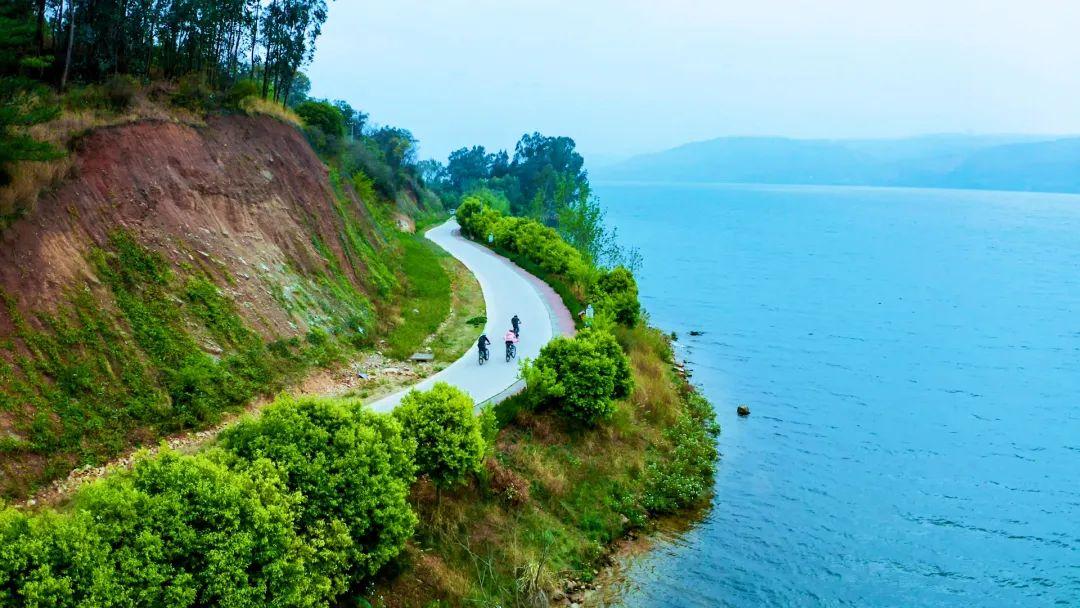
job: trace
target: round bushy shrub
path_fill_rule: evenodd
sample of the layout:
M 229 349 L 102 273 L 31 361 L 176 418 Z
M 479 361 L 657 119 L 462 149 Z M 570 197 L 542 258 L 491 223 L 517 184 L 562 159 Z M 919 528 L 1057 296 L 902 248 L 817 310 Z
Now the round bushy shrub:
M 485 452 L 485 443 L 478 418 L 473 414 L 474 402 L 466 393 L 445 383 L 437 383 L 431 390 L 422 392 L 414 390 L 407 394 L 394 412 L 394 417 L 400 420 L 405 436 L 416 441 L 416 462 L 419 473 L 428 476 L 438 487 L 445 488 L 462 483 L 468 475 L 479 469 Z
M 71 516 L 61 516 L 49 511 L 33 515 L 8 508 L 0 510 L 0 606 L 32 606 L 65 608 L 69 607 L 106 605 L 119 595 L 120 590 L 108 562 L 108 547 L 94 532 L 92 519 L 85 513 L 76 513 Z
M 615 336 L 608 332 L 595 330 L 586 330 L 579 334 L 579 339 L 590 341 L 601 355 L 611 361 L 614 369 L 612 397 L 616 399 L 627 398 L 631 393 L 634 386 L 633 377 L 629 359 L 626 355 Z
M 250 79 L 243 79 L 236 82 L 230 89 L 226 97 L 227 104 L 233 108 L 239 108 L 245 99 L 260 95 L 260 87 L 256 82 Z
M 600 275 L 593 288 L 591 296 L 596 303 L 597 308 L 611 314 L 615 321 L 627 327 L 633 327 L 637 322 L 640 312 L 640 305 L 638 297 L 638 288 L 631 272 L 624 267 L 618 266 Z
M 342 137 L 345 133 L 345 122 L 344 117 L 338 108 L 327 102 L 308 100 L 296 106 L 294 110 L 304 121 L 310 127 L 316 127 L 324 134 L 331 137 Z
M 185 456 L 166 450 L 156 456 L 138 459 L 130 472 L 115 474 L 82 490 L 75 500 L 76 510 L 91 514 L 94 532 L 108 548 L 108 556 L 97 557 L 99 567 L 110 569 L 115 579 L 109 605 L 150 606 L 308 606 L 313 604 L 310 582 L 293 524 L 295 498 L 285 493 L 279 476 L 270 466 L 253 467 L 250 472 L 237 473 L 209 455 Z
M 546 392 L 551 396 L 548 400 L 567 416 L 588 424 L 594 424 L 611 416 L 615 408 L 613 399 L 627 395 L 632 387 L 629 364 L 624 353 L 611 335 L 605 332 L 585 330 L 573 338 L 559 337 L 544 346 L 534 364 L 542 374 L 554 379 L 554 384 L 546 388 Z
M 349 546 L 320 557 L 320 571 L 333 585 L 335 591 L 341 591 L 340 569 L 352 577 L 369 577 L 399 553 L 413 531 L 417 520 L 407 501 L 409 490 L 415 478 L 414 445 L 402 435 L 401 426 L 393 417 L 365 412 L 360 402 L 313 398 L 292 398 L 285 395 L 265 409 L 259 418 L 237 424 L 222 434 L 222 446 L 249 462 L 263 457 L 274 463 L 282 473 L 289 491 L 300 493 L 303 498 L 298 510 L 298 524 L 301 535 L 308 545 L 336 544 L 344 530 Z

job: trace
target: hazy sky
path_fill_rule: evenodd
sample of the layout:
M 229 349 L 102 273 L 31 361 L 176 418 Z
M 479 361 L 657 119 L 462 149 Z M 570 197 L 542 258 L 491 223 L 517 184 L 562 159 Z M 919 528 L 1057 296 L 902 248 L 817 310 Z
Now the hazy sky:
M 526 131 L 571 136 L 593 163 L 615 156 L 655 150 L 724 135 L 779 135 L 799 137 L 895 136 L 938 132 L 1011 133 L 1080 133 L 1080 0 L 713 0 L 551 0 L 544 2 L 477 0 L 335 0 L 309 72 L 315 96 L 346 99 L 381 123 L 407 127 L 421 140 L 421 155 L 444 158 L 450 149 L 472 144 L 509 148 Z

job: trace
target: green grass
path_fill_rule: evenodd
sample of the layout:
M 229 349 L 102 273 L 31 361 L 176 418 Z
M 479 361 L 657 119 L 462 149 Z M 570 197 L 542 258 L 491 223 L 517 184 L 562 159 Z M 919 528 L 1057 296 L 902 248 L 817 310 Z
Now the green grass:
M 52 313 L 38 312 L 29 321 L 18 311 L 13 299 L 5 295 L 3 312 L 14 329 L 12 338 L 0 344 L 0 415 L 8 422 L 0 444 L 0 497 L 21 497 L 78 465 L 103 463 L 133 445 L 150 442 L 165 433 L 211 426 L 227 413 L 237 411 L 257 395 L 272 393 L 313 366 L 330 366 L 342 360 L 361 340 L 372 321 L 371 304 L 334 263 L 326 275 L 296 279 L 304 286 L 291 309 L 304 312 L 312 329 L 304 336 L 268 343 L 245 323 L 230 300 L 207 274 L 190 266 L 179 272 L 163 256 L 141 245 L 131 233 L 114 232 L 107 246 L 93 251 L 89 257 L 104 289 L 74 288 L 59 309 Z
M 405 277 L 405 289 L 399 301 L 401 306 L 400 323 L 387 336 L 386 354 L 394 358 L 405 359 L 421 348 L 428 337 L 435 333 L 451 312 L 451 285 L 450 278 L 440 259 L 446 254 L 421 236 L 402 234 L 400 240 L 404 252 L 402 270 Z

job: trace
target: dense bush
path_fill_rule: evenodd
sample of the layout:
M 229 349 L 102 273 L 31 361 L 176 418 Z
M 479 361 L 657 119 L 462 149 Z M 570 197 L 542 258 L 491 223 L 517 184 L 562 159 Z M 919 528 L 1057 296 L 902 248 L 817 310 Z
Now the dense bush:
M 31 514 L 9 508 L 0 510 L 0 607 L 28 606 L 65 608 L 79 606 L 105 606 L 120 593 L 112 568 L 108 566 L 109 548 L 94 531 L 92 518 L 86 512 L 78 512 L 71 516 L 60 516 L 50 512 Z
M 260 92 L 259 84 L 254 81 L 249 79 L 245 79 L 237 82 L 230 88 L 226 96 L 226 106 L 236 109 L 240 108 L 243 101 L 248 98 L 258 96 Z
M 445 383 L 438 383 L 429 391 L 423 392 L 414 390 L 407 394 L 394 412 L 394 417 L 400 420 L 405 436 L 416 441 L 416 462 L 419 473 L 427 476 L 440 487 L 445 488 L 461 483 L 471 474 L 478 470 L 485 453 L 485 443 L 479 419 L 473 413 L 474 404 L 472 399 L 462 391 Z
M 540 395 L 541 405 L 554 406 L 570 418 L 589 424 L 594 424 L 611 416 L 615 408 L 613 399 L 627 396 L 632 389 L 633 383 L 629 362 L 615 338 L 605 331 L 585 330 L 574 338 L 558 337 L 543 347 L 538 358 L 528 366 L 523 375 L 533 381 L 528 390 Z
M 712 407 L 704 397 L 693 391 L 684 398 L 685 410 L 674 425 L 665 431 L 665 437 L 673 445 L 665 455 L 652 453 L 647 461 L 645 475 L 645 490 L 642 501 L 644 507 L 653 513 L 667 513 L 693 504 L 703 499 L 710 492 L 713 473 L 718 456 L 716 440 L 720 430 Z
M 637 322 L 640 312 L 640 307 L 637 284 L 631 272 L 623 266 L 618 266 L 601 274 L 592 289 L 591 300 L 596 303 L 596 308 L 607 312 L 613 316 L 615 321 L 628 327 L 633 327 Z
M 93 515 L 93 531 L 108 548 L 108 556 L 98 558 L 98 567 L 111 571 L 112 602 L 116 605 L 149 606 L 302 606 L 315 604 L 304 556 L 293 528 L 294 506 L 299 497 L 286 494 L 278 474 L 266 462 L 237 473 L 208 455 L 184 456 L 166 450 L 157 456 L 139 460 L 130 472 L 113 475 L 85 489 L 76 498 L 76 508 Z
M 324 135 L 341 138 L 345 133 L 345 120 L 339 109 L 333 105 L 327 102 L 308 100 L 296 106 L 294 110 L 304 121 L 310 127 L 318 128 Z
M 208 111 L 213 104 L 213 90 L 206 81 L 205 75 L 197 72 L 181 77 L 178 81 L 176 90 L 172 97 L 172 104 L 198 112 Z
M 222 434 L 222 445 L 248 462 L 268 458 L 282 471 L 288 491 L 301 493 L 304 498 L 298 509 L 299 534 L 309 546 L 322 548 L 318 557 L 319 575 L 335 593 L 343 590 L 342 568 L 355 577 L 371 576 L 397 554 L 412 533 L 416 519 L 407 502 L 408 493 L 415 476 L 412 441 L 403 437 L 400 425 L 394 418 L 365 412 L 359 402 L 314 398 L 295 399 L 285 396 L 264 410 L 259 418 L 240 423 Z

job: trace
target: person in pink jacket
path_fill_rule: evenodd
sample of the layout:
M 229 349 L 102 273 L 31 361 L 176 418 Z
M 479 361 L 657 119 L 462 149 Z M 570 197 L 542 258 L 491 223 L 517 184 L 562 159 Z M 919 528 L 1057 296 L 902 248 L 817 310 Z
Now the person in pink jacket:
M 508 361 L 516 356 L 516 344 L 518 341 L 518 335 L 511 329 L 505 333 L 504 338 L 506 349 L 506 360 Z

